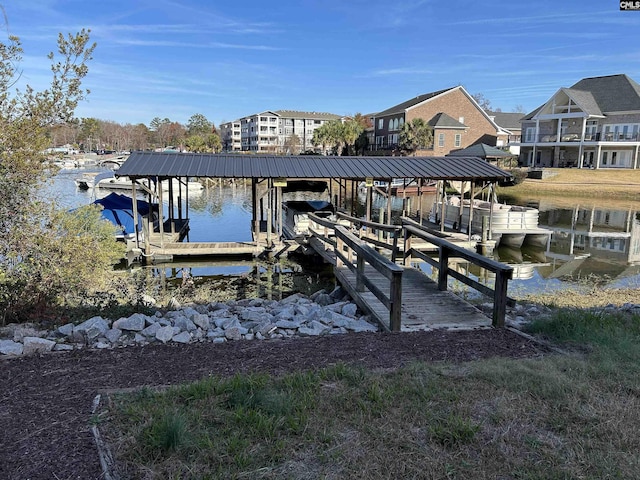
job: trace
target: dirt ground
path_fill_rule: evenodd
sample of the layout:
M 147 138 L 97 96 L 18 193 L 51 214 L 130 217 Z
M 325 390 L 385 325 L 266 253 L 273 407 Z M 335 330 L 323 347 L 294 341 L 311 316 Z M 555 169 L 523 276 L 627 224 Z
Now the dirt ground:
M 359 364 L 371 368 L 395 368 L 416 360 L 440 362 L 463 362 L 496 356 L 517 358 L 543 355 L 549 352 L 536 343 L 505 329 L 489 329 L 462 332 L 367 333 L 281 340 L 231 342 L 223 344 L 159 345 L 112 350 L 64 352 L 21 358 L 0 360 L 0 480 L 45 479 L 49 480 L 98 479 L 102 477 L 97 451 L 89 425 L 93 400 L 96 395 L 113 389 L 177 384 L 195 380 L 210 375 L 225 376 L 240 372 L 267 372 L 278 374 L 292 371 L 318 368 L 337 363 Z

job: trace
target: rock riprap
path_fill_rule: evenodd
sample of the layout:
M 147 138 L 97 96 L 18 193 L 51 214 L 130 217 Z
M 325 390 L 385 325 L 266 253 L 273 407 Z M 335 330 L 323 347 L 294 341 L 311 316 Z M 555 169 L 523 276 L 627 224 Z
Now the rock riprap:
M 203 305 L 181 306 L 174 302 L 175 309 L 164 312 L 159 310 L 151 316 L 138 313 L 114 321 L 97 316 L 78 324 L 69 323 L 51 331 L 39 331 L 28 325 L 15 325 L 4 328 L 0 341 L 0 355 L 19 355 L 86 348 L 104 349 L 158 343 L 225 342 L 229 341 L 274 339 L 301 336 L 314 336 L 355 332 L 374 332 L 378 330 L 367 317 L 359 314 L 357 307 L 339 286 L 331 293 L 320 291 L 308 297 L 301 294 L 295 294 L 278 301 L 259 298 Z

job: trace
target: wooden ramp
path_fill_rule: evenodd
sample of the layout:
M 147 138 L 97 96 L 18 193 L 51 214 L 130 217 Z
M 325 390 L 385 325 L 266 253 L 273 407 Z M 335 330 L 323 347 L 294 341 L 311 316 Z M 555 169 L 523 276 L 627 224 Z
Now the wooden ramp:
M 483 314 L 473 306 L 449 291 L 439 291 L 436 283 L 429 278 L 421 271 L 411 267 L 404 267 L 402 278 L 402 292 L 401 327 L 402 331 L 441 329 L 468 329 L 491 326 L 491 319 Z M 389 311 L 377 297 L 369 291 L 357 292 L 355 287 L 356 281 L 356 275 L 346 267 L 335 268 L 336 277 L 340 283 L 348 292 L 361 309 L 376 319 L 381 325 L 389 325 Z M 365 265 L 365 274 L 371 280 L 384 292 L 389 295 L 389 281 L 380 273 L 369 265 Z

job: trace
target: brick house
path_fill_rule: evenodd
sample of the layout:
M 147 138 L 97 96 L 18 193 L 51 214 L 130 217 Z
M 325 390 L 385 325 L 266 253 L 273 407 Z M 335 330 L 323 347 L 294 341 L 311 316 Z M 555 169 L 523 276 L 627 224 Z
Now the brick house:
M 561 88 L 544 104 L 523 118 L 520 160 L 520 164 L 531 167 L 621 168 L 640 168 L 640 85 L 625 74 L 586 78 L 567 88 Z
M 433 144 L 419 150 L 416 154 L 431 156 L 443 156 L 453 150 L 464 148 L 477 143 L 484 143 L 495 147 L 498 135 L 509 135 L 501 129 L 462 86 L 455 87 L 420 95 L 378 113 L 374 117 L 374 143 L 369 147 L 372 151 L 390 155 L 397 151 L 399 135 L 403 124 L 416 118 L 423 118 L 433 129 Z

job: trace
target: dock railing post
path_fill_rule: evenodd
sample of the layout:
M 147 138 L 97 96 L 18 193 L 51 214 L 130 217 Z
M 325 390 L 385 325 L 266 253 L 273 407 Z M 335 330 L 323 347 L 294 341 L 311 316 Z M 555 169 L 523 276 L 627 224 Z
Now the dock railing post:
M 440 246 L 439 251 L 439 261 L 438 284 L 438 289 L 441 291 L 447 291 L 448 275 L 448 268 L 449 252 L 448 248 L 444 246 Z
M 363 253 L 357 253 L 357 260 L 356 283 L 356 291 L 361 292 L 365 292 L 365 287 L 363 279 L 364 277 L 365 259 Z
M 496 278 L 494 288 L 494 303 L 492 315 L 492 325 L 495 327 L 504 327 L 505 323 L 507 300 L 507 291 L 509 275 L 508 273 L 501 270 L 496 271 Z
M 404 245 L 403 260 L 403 264 L 406 266 L 410 265 L 411 259 L 411 233 L 407 230 L 406 226 L 403 227 L 404 235 Z
M 340 235 L 340 233 L 337 229 L 335 230 L 336 236 L 336 248 L 335 246 L 336 267 L 339 268 L 343 267 L 343 263 L 341 255 L 342 255 L 344 247 L 344 243 Z
M 393 277 L 390 284 L 390 301 L 391 305 L 390 314 L 390 324 L 389 326 L 391 331 L 397 332 L 401 330 L 401 320 L 402 298 L 402 270 L 393 271 Z

